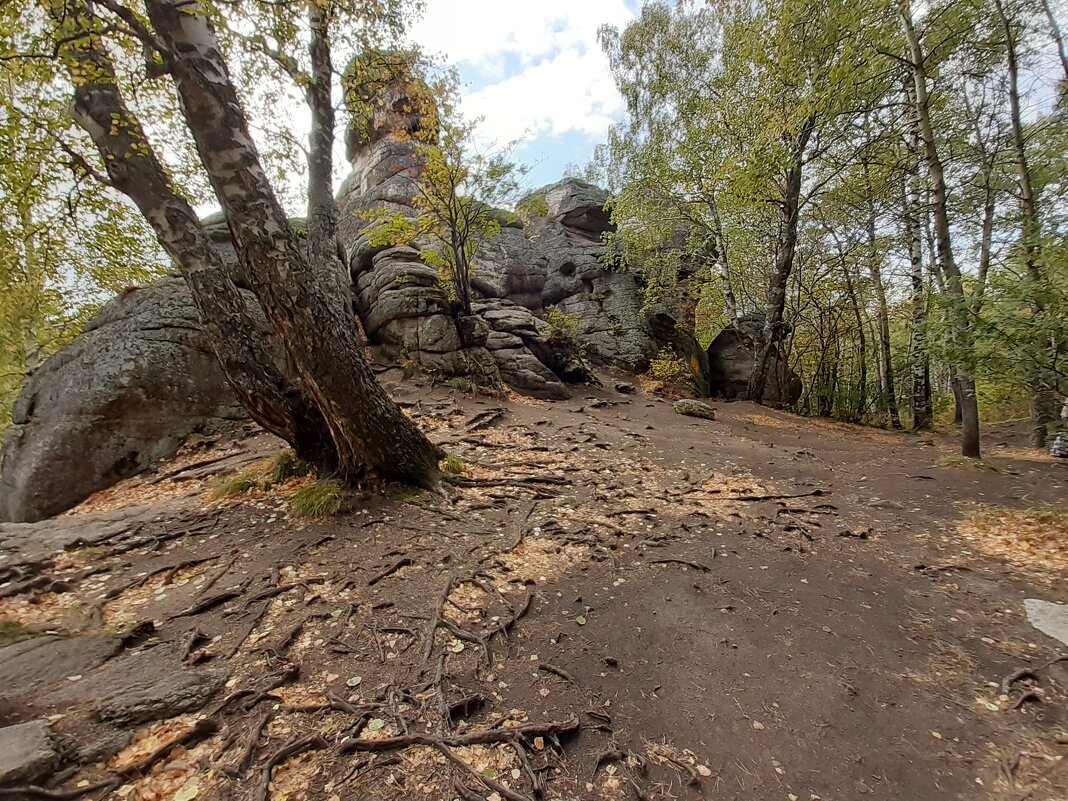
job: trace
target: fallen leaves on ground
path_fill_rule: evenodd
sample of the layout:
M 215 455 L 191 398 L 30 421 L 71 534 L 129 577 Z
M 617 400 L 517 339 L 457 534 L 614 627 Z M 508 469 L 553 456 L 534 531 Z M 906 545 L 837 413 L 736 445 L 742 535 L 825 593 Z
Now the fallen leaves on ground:
M 957 525 L 958 532 L 985 554 L 1006 559 L 1032 567 L 1061 570 L 1068 570 L 1068 512 L 1049 508 L 1029 509 L 1012 509 L 1001 507 L 979 507 Z

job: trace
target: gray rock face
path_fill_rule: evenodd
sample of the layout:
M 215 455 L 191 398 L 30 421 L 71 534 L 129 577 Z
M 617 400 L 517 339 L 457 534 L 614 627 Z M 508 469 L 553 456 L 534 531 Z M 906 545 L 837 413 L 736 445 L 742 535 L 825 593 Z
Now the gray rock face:
M 14 408 L 13 421 L 0 450 L 0 520 L 31 521 L 64 511 L 96 491 L 137 472 L 158 459 L 171 455 L 190 433 L 218 431 L 246 418 L 233 396 L 202 331 L 189 292 L 181 280 L 168 278 L 141 289 L 127 292 L 108 303 L 73 343 L 57 353 L 28 379 Z
M 594 185 L 576 178 L 569 177 L 539 190 L 534 194 L 544 199 L 547 207 L 547 217 L 551 220 L 567 227 L 599 236 L 602 232 L 615 229 L 610 220 L 610 212 L 605 209 L 610 197 L 606 191 Z
M 36 720 L 12 726 L 0 728 L 0 786 L 10 784 L 32 782 L 49 775 L 59 765 L 59 757 L 52 745 L 49 722 L 42 720 Z
M 45 696 L 43 703 L 59 710 L 74 709 L 88 709 L 96 719 L 118 725 L 136 724 L 162 719 L 202 708 L 230 677 L 226 669 L 184 668 L 174 653 L 151 649 L 159 652 L 129 653 L 86 675 L 81 679 Z
M 17 697 L 29 703 L 34 702 L 39 691 L 55 680 L 54 665 L 63 665 L 69 674 L 86 674 L 102 665 L 122 650 L 121 637 L 104 634 L 89 634 L 75 637 L 40 636 L 28 639 L 0 648 L 0 683 L 7 698 Z
M 748 383 L 758 349 L 762 340 L 763 315 L 753 314 L 741 317 L 734 326 L 729 326 L 719 333 L 707 349 L 709 372 L 710 394 L 732 399 L 746 399 L 748 395 Z M 770 405 L 791 405 L 800 398 L 802 387 L 800 380 L 787 364 L 780 351 L 776 348 L 771 363 L 762 401 Z
M 1068 605 L 1050 602 L 1037 599 L 1028 598 L 1023 601 L 1028 621 L 1033 627 L 1050 637 L 1056 639 L 1063 645 L 1068 646 Z

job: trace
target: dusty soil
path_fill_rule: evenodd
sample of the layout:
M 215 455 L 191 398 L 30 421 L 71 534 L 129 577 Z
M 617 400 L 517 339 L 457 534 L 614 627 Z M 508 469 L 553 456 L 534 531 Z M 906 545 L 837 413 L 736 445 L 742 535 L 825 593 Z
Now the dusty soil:
M 281 451 L 281 444 L 262 434 L 200 445 L 153 472 L 100 494 L 47 529 L 25 527 L 0 543 L 0 726 L 48 716 L 60 736 L 65 765 L 47 784 L 91 798 L 144 799 L 625 799 L 1013 799 L 1068 799 L 1068 662 L 1054 662 L 1060 644 L 1027 625 L 1022 598 L 1068 601 L 1063 544 L 1040 525 L 987 537 L 983 507 L 1025 509 L 1066 503 L 1068 466 L 1021 450 L 1021 432 L 1007 424 L 987 432 L 988 469 L 957 467 L 949 437 L 900 434 L 801 418 L 743 403 L 718 403 L 715 422 L 680 416 L 660 397 L 597 388 L 555 404 L 458 395 L 444 388 L 402 388 L 410 413 L 467 464 L 451 499 L 391 486 L 349 496 L 340 515 L 318 522 L 289 519 L 286 497 L 308 478 L 213 500 L 217 482 Z M 1033 673 L 1001 685 L 1021 667 Z

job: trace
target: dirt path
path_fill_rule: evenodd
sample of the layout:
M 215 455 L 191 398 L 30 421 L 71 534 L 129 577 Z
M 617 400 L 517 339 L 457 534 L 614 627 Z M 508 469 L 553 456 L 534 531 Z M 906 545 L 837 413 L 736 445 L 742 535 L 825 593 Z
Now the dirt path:
M 949 442 L 797 418 L 746 404 L 718 404 L 716 421 L 682 417 L 658 397 L 601 390 L 554 405 L 460 397 L 439 388 L 408 395 L 412 413 L 467 464 L 452 502 L 401 490 L 351 497 L 343 514 L 322 523 L 289 520 L 284 500 L 293 483 L 211 502 L 214 473 L 234 472 L 281 447 L 264 435 L 217 445 L 91 500 L 79 513 L 39 527 L 4 527 L 0 535 L 0 643 L 0 726 L 50 718 L 54 758 L 51 783 L 97 798 L 371 799 L 524 798 L 903 799 L 1063 799 L 1068 797 L 1068 662 L 1050 664 L 1060 644 L 1027 625 L 1021 599 L 1068 600 L 1063 571 L 1045 560 L 1011 561 L 957 528 L 976 503 L 1016 508 L 1065 502 L 1066 466 L 1003 453 L 994 472 L 936 466 L 952 450 Z M 1001 679 L 1026 666 L 1036 673 L 1001 689 Z M 994 440 L 1015 443 L 1007 428 Z

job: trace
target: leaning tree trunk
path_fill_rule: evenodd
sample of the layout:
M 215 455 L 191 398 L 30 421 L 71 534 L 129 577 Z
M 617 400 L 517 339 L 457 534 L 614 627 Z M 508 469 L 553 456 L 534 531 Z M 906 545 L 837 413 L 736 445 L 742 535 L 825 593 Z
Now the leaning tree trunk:
M 1016 37 L 1002 1 L 994 0 L 994 5 L 1005 39 L 1009 84 L 1010 115 L 1013 149 L 1020 193 L 1021 233 L 1025 262 L 1031 293 L 1031 310 L 1034 318 L 1042 317 L 1045 310 L 1040 296 L 1042 280 L 1041 255 L 1041 227 L 1037 196 L 1028 159 L 1023 128 L 1019 89 L 1019 72 Z M 1052 383 L 1042 370 L 1040 357 L 1036 357 L 1028 370 L 1028 382 L 1030 393 L 1032 425 L 1030 440 L 1032 447 L 1043 448 L 1046 444 L 1049 423 L 1053 421 L 1055 404 Z M 1053 18 L 1047 4 L 1046 11 Z
M 776 351 L 781 333 L 788 281 L 792 270 L 796 250 L 801 200 L 802 176 L 804 153 L 816 122 L 810 117 L 804 124 L 794 145 L 792 162 L 786 172 L 785 191 L 780 206 L 782 217 L 782 234 L 766 296 L 763 341 L 758 349 L 748 387 L 747 398 L 762 404 L 766 387 L 772 354 Z
M 914 26 L 908 0 L 900 0 L 899 17 L 910 54 L 909 62 L 915 89 L 914 101 L 916 117 L 924 147 L 933 195 L 933 211 L 936 243 L 940 265 L 945 278 L 954 324 L 954 343 L 958 351 L 957 366 L 962 417 L 962 456 L 980 459 L 979 418 L 974 376 L 972 370 L 973 335 L 969 308 L 963 286 L 962 276 L 953 253 L 946 184 L 943 166 L 938 151 L 931 119 L 925 58 L 919 38 Z
M 237 252 L 250 277 L 255 294 L 327 424 L 338 453 L 340 473 L 349 481 L 357 480 L 369 471 L 427 486 L 437 486 L 440 450 L 408 419 L 377 382 L 362 353 L 362 345 L 346 296 L 338 297 L 334 256 L 326 264 L 313 262 L 302 251 L 263 168 L 214 29 L 198 2 L 183 0 L 148 0 L 145 5 L 163 50 L 163 59 L 176 85 L 182 113 L 232 233 Z
M 890 338 L 889 315 L 885 289 L 876 245 L 874 209 L 869 212 L 868 222 L 869 254 L 869 273 L 875 293 L 878 330 L 878 360 L 883 409 L 888 413 L 893 428 L 900 429 L 901 425 L 897 403 Z
M 712 200 L 709 204 L 713 227 L 713 244 L 714 250 L 713 257 L 724 302 L 724 313 L 728 320 L 728 325 L 734 325 L 737 321 L 739 315 L 738 306 L 731 279 L 727 245 L 722 228 L 721 220 L 716 202 Z
M 58 27 L 59 55 L 75 86 L 73 119 L 89 134 L 100 154 L 112 184 L 131 199 L 148 222 L 189 287 L 205 331 L 227 379 L 240 402 L 259 424 L 292 444 L 298 455 L 322 471 L 333 472 L 337 467 L 337 455 L 321 414 L 305 393 L 282 375 L 264 341 L 262 327 L 255 322 L 217 251 L 188 202 L 174 191 L 140 124 L 125 103 L 117 84 L 114 67 L 97 32 L 102 24 L 80 0 L 56 1 L 45 8 Z
M 919 134 L 913 121 L 906 159 L 906 189 L 903 206 L 910 261 L 912 327 L 910 343 L 910 359 L 912 367 L 912 390 L 913 430 L 924 430 L 932 426 L 932 409 L 929 360 L 926 341 L 927 331 L 927 302 L 925 290 L 922 239 L 920 219 Z
M 1055 43 L 1063 74 L 1061 81 L 1061 93 L 1062 99 L 1068 91 L 1068 54 L 1066 51 L 1064 41 L 1049 0 L 1041 0 L 1041 4 L 1050 26 L 1051 37 Z

